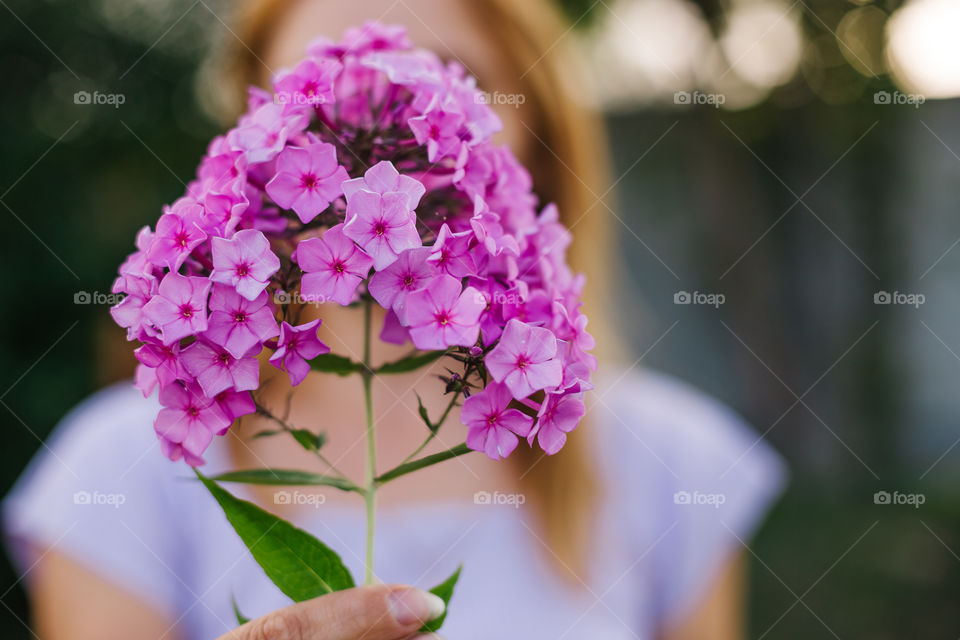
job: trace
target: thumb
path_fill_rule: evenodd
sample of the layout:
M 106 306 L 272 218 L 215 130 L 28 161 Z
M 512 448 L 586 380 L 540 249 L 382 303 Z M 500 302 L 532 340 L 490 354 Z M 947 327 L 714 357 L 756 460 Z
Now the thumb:
M 400 585 L 373 585 L 336 592 L 277 610 L 254 620 L 223 636 L 218 640 L 361 640 L 395 640 L 406 638 L 417 631 L 423 624 L 440 616 L 446 610 L 443 600 L 431 593 L 412 587 Z

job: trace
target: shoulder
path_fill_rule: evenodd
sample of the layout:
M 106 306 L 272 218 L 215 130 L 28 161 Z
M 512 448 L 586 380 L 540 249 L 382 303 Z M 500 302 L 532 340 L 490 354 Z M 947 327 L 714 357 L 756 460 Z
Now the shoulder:
M 742 417 L 720 401 L 669 375 L 645 369 L 615 373 L 602 378 L 596 390 L 597 405 L 602 418 L 600 427 L 603 452 L 624 455 L 658 456 L 671 474 L 680 479 L 694 471 L 699 478 L 712 473 L 719 479 L 733 474 L 746 480 L 779 486 L 785 474 L 785 468 L 780 457 Z
M 649 585 L 651 614 L 662 624 L 679 619 L 693 608 L 731 557 L 741 551 L 783 488 L 787 471 L 779 455 L 740 416 L 715 399 L 670 376 L 645 370 L 602 378 L 595 397 L 599 417 L 591 427 L 597 430 L 598 468 L 605 471 L 611 509 L 618 528 L 631 538 L 633 551 L 644 559 L 642 582 Z

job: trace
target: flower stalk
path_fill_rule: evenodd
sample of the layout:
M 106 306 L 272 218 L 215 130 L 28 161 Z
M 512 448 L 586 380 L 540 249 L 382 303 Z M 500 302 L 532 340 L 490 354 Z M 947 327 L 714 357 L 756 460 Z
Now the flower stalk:
M 365 468 L 365 491 L 364 496 L 366 512 L 366 527 L 365 584 L 369 585 L 374 583 L 374 551 L 376 516 L 376 449 L 372 389 L 373 370 L 372 370 L 370 349 L 372 325 L 371 319 L 372 311 L 372 304 L 369 299 L 364 302 L 364 334 L 363 365 L 361 376 L 363 383 L 366 420 L 366 430 L 367 452 Z

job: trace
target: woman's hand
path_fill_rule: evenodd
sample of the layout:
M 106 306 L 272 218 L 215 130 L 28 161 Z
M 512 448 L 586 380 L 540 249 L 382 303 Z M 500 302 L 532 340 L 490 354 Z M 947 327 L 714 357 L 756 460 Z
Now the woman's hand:
M 445 608 L 443 601 L 435 595 L 413 587 L 398 585 L 375 585 L 340 591 L 280 609 L 245 624 L 217 640 L 399 640 L 407 638 L 438 638 L 433 634 L 413 636 L 423 624 L 440 616 Z

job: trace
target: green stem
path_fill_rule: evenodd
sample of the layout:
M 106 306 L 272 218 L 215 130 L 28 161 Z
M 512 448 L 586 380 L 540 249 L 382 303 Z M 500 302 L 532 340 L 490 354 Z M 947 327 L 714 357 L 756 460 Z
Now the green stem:
M 364 334 L 363 367 L 361 374 L 363 384 L 365 403 L 367 451 L 365 470 L 366 483 L 364 497 L 365 501 L 367 526 L 365 568 L 365 584 L 369 585 L 374 583 L 374 549 L 376 505 L 376 450 L 372 390 L 372 373 L 370 352 L 372 303 L 367 299 L 364 308 Z
M 392 480 L 407 474 L 468 453 L 473 451 L 464 443 L 442 452 L 422 457 L 422 458 L 401 464 L 375 478 L 375 486 L 380 486 Z
M 430 442 L 435 438 L 448 416 L 460 395 L 461 391 L 457 390 L 454 394 L 438 421 L 434 424 L 430 424 L 430 433 L 424 441 L 409 455 L 403 460 L 401 464 L 405 464 L 412 460 L 423 451 Z
M 256 413 L 276 423 L 285 432 L 292 435 L 295 429 L 284 420 L 276 416 L 265 407 L 255 401 Z M 312 453 L 325 465 L 340 478 L 349 481 L 346 475 L 341 472 L 335 465 L 326 458 L 324 454 L 317 449 L 313 449 Z

